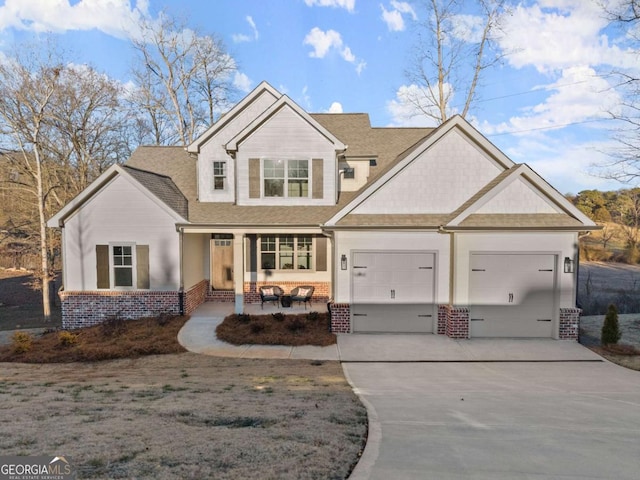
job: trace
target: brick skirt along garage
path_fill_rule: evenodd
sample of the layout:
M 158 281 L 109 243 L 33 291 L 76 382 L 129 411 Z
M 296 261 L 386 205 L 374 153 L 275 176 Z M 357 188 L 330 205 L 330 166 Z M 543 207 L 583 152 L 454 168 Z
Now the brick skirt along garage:
M 433 333 L 434 303 L 434 291 L 435 253 L 410 251 L 398 252 L 353 252 L 352 281 L 352 332 Z

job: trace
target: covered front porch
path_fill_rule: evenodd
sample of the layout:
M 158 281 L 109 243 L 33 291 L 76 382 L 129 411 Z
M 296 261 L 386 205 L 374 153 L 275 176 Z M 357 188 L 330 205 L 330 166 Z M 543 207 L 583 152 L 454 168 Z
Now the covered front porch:
M 292 228 L 272 228 L 268 227 L 250 228 L 182 225 L 178 227 L 181 248 L 180 278 L 183 291 L 188 292 L 198 285 L 206 284 L 200 301 L 213 302 L 233 305 L 234 313 L 254 313 L 265 312 L 305 310 L 305 305 L 294 302 L 291 308 L 284 308 L 281 304 L 265 303 L 261 305 L 260 287 L 271 285 L 279 286 L 286 295 L 297 287 L 313 286 L 311 305 L 306 304 L 306 310 L 326 311 L 328 300 L 332 297 L 331 286 L 331 264 L 332 252 L 331 243 L 318 226 L 308 226 Z

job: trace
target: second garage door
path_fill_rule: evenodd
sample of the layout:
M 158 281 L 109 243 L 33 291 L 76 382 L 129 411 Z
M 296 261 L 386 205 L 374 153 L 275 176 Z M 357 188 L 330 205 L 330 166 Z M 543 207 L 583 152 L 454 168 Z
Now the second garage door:
M 556 256 L 551 254 L 521 254 L 471 254 L 470 289 L 470 337 L 553 337 L 553 318 L 555 294 Z
M 433 332 L 434 297 L 435 254 L 426 252 L 355 252 L 353 256 L 352 277 L 352 324 L 354 332 Z

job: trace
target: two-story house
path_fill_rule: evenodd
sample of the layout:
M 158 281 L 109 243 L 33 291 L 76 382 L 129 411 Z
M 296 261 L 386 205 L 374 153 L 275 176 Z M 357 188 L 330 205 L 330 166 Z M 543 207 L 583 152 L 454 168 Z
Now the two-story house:
M 149 315 L 165 310 L 189 313 L 204 301 L 234 302 L 237 313 L 248 303 L 259 302 L 258 287 L 277 284 L 286 292 L 299 285 L 315 286 L 313 303 L 329 302 L 334 332 L 429 332 L 453 337 L 488 336 L 576 338 L 579 310 L 575 308 L 578 235 L 598 227 L 526 165 L 514 163 L 459 116 L 436 128 L 372 128 L 367 114 L 310 114 L 264 81 L 186 149 L 179 147 L 139 147 L 126 164 L 111 167 L 49 221 L 49 226 L 62 228 L 63 287 L 60 293 L 65 328 L 94 324 L 115 313 L 131 318 Z

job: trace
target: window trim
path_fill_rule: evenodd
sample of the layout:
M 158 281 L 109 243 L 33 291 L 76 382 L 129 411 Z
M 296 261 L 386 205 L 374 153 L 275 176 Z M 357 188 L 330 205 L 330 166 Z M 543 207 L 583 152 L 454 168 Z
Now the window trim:
M 227 162 L 224 160 L 214 160 L 212 164 L 212 183 L 213 191 L 225 191 L 227 188 Z M 221 174 L 216 174 L 216 164 L 221 164 L 223 173 Z M 223 182 L 222 188 L 216 188 L 216 179 L 218 179 L 221 178 Z
M 258 263 L 257 268 L 258 271 L 274 271 L 280 273 L 298 273 L 302 272 L 307 273 L 312 273 L 316 271 L 316 239 L 315 235 L 307 234 L 264 234 L 257 237 L 257 259 Z M 281 237 L 293 237 L 293 248 L 292 252 L 293 260 L 293 268 L 289 269 L 278 268 L 280 256 L 280 241 Z M 262 258 L 263 252 L 262 247 L 262 239 L 265 237 L 275 237 L 276 241 L 275 250 L 267 250 L 263 253 L 272 253 L 275 255 L 275 264 L 274 268 L 263 268 L 263 263 Z M 311 247 L 309 254 L 311 265 L 310 269 L 298 268 L 298 256 L 305 251 L 298 250 L 299 245 L 298 241 L 300 237 L 307 237 L 311 239 Z
M 292 199 L 307 199 L 312 198 L 312 159 L 308 158 L 281 158 L 266 157 L 261 158 L 260 169 L 261 190 L 262 198 L 269 199 L 277 198 Z M 279 180 L 281 177 L 267 177 L 265 173 L 265 161 L 280 161 L 284 162 L 284 175 L 282 178 L 283 184 L 283 195 L 281 196 L 266 194 L 265 182 L 270 179 Z M 302 161 L 306 162 L 307 177 L 289 177 L 289 162 L 293 161 Z M 305 180 L 307 181 L 307 196 L 290 196 L 289 191 L 290 181 Z
M 137 290 L 137 246 L 135 242 L 109 242 L 109 272 L 110 290 Z M 116 278 L 116 268 L 123 268 L 120 266 L 116 266 L 114 261 L 115 253 L 114 251 L 115 247 L 130 247 L 131 251 L 132 265 L 131 263 L 132 279 L 132 286 L 115 286 Z

